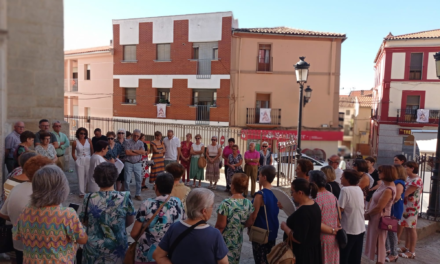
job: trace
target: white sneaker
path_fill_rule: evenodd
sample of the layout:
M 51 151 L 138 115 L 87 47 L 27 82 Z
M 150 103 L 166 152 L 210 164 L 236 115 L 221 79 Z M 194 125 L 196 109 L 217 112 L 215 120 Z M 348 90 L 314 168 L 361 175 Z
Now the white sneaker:
M 206 187 L 209 189 L 212 189 L 214 187 L 210 185 L 211 186 Z

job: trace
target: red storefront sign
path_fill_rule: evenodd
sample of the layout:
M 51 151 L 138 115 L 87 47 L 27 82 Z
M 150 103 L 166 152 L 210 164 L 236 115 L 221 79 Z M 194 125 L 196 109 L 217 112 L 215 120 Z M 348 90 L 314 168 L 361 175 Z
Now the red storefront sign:
M 274 140 L 282 141 L 293 140 L 297 139 L 297 130 L 242 130 L 241 135 L 242 139 L 251 139 Z M 301 136 L 301 140 L 312 141 L 343 141 L 343 131 L 302 131 Z

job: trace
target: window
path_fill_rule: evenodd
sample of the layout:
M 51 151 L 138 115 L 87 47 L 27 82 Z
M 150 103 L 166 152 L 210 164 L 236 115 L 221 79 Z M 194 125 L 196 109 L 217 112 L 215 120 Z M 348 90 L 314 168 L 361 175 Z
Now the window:
M 420 96 L 410 95 L 412 96 L 407 96 L 406 109 L 409 109 L 416 110 L 420 108 Z
M 422 78 L 422 71 L 423 57 L 423 53 L 411 53 L 410 70 L 410 74 L 409 79 L 412 80 L 421 80 Z
M 125 88 L 125 103 L 130 104 L 136 104 L 136 88 Z
M 216 106 L 217 96 L 217 94 L 216 90 L 193 90 L 193 104 L 196 105 L 201 105 Z
M 84 110 L 84 115 L 87 117 L 91 116 L 91 111 L 90 107 L 85 107 Z
M 350 110 L 346 110 L 346 113 L 345 113 L 348 117 L 350 114 Z
M 170 44 L 157 44 L 157 60 L 160 61 L 170 61 Z
M 157 103 L 170 104 L 170 89 L 158 89 Z
M 91 69 L 90 64 L 84 64 L 85 74 L 85 80 L 91 80 Z
M 123 47 L 123 61 L 136 61 L 136 45 L 126 45 L 124 46 Z
M 218 60 L 218 48 L 214 48 L 213 51 L 213 58 L 214 60 Z
M 258 59 L 257 71 L 271 71 L 271 59 L 270 55 L 271 51 L 271 45 L 269 44 L 260 44 L 259 47 L 259 51 L 257 61 Z
M 199 59 L 199 47 L 193 47 L 193 59 Z

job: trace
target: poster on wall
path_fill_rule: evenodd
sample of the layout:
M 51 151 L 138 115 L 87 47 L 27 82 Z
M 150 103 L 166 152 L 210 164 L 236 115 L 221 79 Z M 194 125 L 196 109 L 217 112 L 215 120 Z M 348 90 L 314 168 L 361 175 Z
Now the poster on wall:
M 157 104 L 157 117 L 160 118 L 166 118 L 166 106 L 168 105 L 164 104 Z
M 425 109 L 418 109 L 417 112 L 417 122 L 422 123 L 428 123 L 429 121 L 429 111 L 431 110 Z
M 271 109 L 269 108 L 260 108 L 260 123 L 271 123 Z

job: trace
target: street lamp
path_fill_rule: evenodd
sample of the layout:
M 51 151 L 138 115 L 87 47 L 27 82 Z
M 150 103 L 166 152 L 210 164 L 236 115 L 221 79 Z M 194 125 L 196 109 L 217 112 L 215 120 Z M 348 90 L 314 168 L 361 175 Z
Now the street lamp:
M 302 121 L 302 117 L 303 99 L 305 104 L 310 101 L 312 89 L 308 86 L 305 91 L 306 96 L 303 96 L 304 84 L 307 82 L 310 64 L 304 61 L 305 57 L 299 57 L 300 61 L 294 65 L 296 74 L 297 81 L 300 85 L 299 98 L 299 114 L 297 132 L 297 145 L 296 162 L 301 156 L 301 135 Z
M 430 198 L 429 202 L 428 211 L 427 210 L 428 215 L 437 217 L 436 213 L 437 214 L 439 210 L 440 197 L 438 191 L 439 193 L 440 169 L 440 119 L 439 122 L 437 136 L 437 142 L 436 155 L 434 161 L 434 165 L 433 176 L 431 177 L 432 181 L 432 185 Z M 440 52 L 434 54 L 435 63 L 436 67 L 436 73 L 438 78 L 440 79 Z

